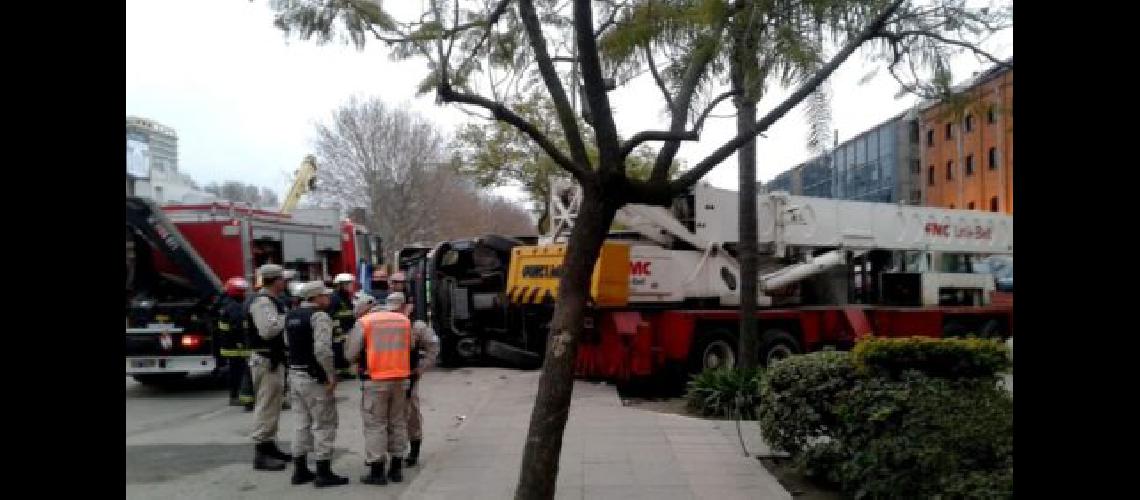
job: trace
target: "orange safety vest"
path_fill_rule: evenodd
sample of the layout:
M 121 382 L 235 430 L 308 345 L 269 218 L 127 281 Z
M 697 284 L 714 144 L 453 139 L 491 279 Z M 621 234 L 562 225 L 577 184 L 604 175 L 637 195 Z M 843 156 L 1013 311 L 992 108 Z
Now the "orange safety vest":
M 408 378 L 411 373 L 410 364 L 412 333 L 410 320 L 406 316 L 394 312 L 380 311 L 367 314 L 360 319 L 363 323 L 363 333 L 368 372 L 371 380 L 384 380 Z

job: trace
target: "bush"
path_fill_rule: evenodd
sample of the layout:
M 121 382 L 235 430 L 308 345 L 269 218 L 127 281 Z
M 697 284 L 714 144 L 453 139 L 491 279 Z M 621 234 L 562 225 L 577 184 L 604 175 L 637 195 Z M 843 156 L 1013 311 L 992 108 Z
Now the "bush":
M 739 404 L 739 418 L 746 420 L 755 420 L 756 416 L 755 410 L 762 373 L 759 369 L 751 370 L 718 369 L 708 370 L 696 376 L 689 382 L 686 397 L 688 407 L 704 416 L 736 417 Z
M 822 352 L 789 358 L 770 367 L 761 384 L 759 418 L 763 436 L 771 447 L 792 453 L 797 468 L 809 476 L 834 485 L 855 498 L 1012 498 L 1013 425 L 1012 396 L 995 384 L 995 374 L 1009 364 L 1003 344 L 976 340 L 876 339 L 861 342 L 852 353 Z
M 857 375 L 849 353 L 826 351 L 791 357 L 780 361 L 769 368 L 761 384 L 759 418 L 763 437 L 772 448 L 795 454 L 820 439 L 830 435 L 838 421 L 834 413 L 833 406 L 842 393 L 854 385 Z
M 910 370 L 897 379 L 870 377 L 859 381 L 834 408 L 843 426 L 834 434 L 846 458 L 836 470 L 829 470 L 828 477 L 857 498 L 922 498 L 939 495 L 955 498 L 1003 498 L 1012 496 L 1013 418 L 1012 400 L 1006 392 L 988 381 L 932 377 Z M 808 468 L 820 469 L 834 464 L 834 457 L 825 457 L 823 463 L 807 463 Z
M 872 338 L 859 342 L 852 351 L 853 361 L 861 373 L 898 379 L 907 370 L 917 370 L 929 376 L 957 379 L 962 378 L 995 378 L 997 374 L 1007 372 L 1011 365 L 1011 359 L 1008 347 L 1002 341 L 981 339 L 940 339 L 921 337 L 907 338 Z

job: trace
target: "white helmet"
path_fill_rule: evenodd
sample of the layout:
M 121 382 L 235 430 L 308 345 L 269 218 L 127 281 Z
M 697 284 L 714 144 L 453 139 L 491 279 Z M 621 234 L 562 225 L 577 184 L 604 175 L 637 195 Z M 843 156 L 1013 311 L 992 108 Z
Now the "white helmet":
M 333 279 L 334 284 L 351 283 L 354 281 L 353 275 L 348 273 L 340 273 L 335 276 L 334 281 Z

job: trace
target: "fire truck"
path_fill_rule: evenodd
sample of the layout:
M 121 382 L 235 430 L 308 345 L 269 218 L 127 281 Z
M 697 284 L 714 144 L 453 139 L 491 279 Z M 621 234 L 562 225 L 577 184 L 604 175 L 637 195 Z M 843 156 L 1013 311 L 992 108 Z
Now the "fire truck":
M 162 383 L 191 374 L 215 373 L 224 366 L 214 334 L 215 315 L 230 298 L 223 294 L 222 279 L 244 277 L 253 285 L 257 266 L 274 262 L 296 272 L 296 280 L 328 280 L 340 272 L 359 275 L 358 284 L 367 281 L 380 256 L 380 242 L 362 226 L 338 216 L 338 212 L 318 209 L 294 209 L 289 213 L 265 211 L 230 202 L 158 207 L 153 201 L 128 196 L 126 213 L 128 257 L 127 276 L 126 373 L 142 383 Z
M 1004 338 L 1012 335 L 1012 295 L 995 289 L 996 279 L 980 263 L 1001 256 L 1012 267 L 1013 233 L 1012 217 L 994 213 L 795 196 L 780 192 L 759 195 L 758 202 L 759 288 L 758 305 L 760 364 L 765 364 L 790 355 L 831 347 L 844 349 L 861 336 L 930 336 L 973 335 Z M 578 377 L 624 381 L 662 376 L 675 379 L 706 369 L 736 365 L 741 277 L 737 254 L 737 193 L 700 183 L 668 207 L 626 205 L 615 220 L 624 230 L 611 232 L 603 246 L 591 279 L 590 305 L 576 363 Z M 445 359 L 469 361 L 490 357 L 534 364 L 541 360 L 557 290 L 566 239 L 573 229 L 580 192 L 573 184 L 560 184 L 552 201 L 553 231 L 534 245 L 503 237 L 476 238 L 461 244 L 442 242 L 428 259 L 433 291 L 432 320 L 443 343 Z

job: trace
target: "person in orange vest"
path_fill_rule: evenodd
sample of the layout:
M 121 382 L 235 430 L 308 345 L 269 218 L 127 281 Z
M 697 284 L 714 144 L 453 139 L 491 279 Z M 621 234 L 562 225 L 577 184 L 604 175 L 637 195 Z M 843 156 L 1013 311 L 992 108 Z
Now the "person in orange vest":
M 366 464 L 371 470 L 360 481 L 366 484 L 383 485 L 402 481 L 402 461 L 408 446 L 406 400 L 412 373 L 412 350 L 416 339 L 433 334 L 423 322 L 412 323 L 403 312 L 405 300 L 403 293 L 393 292 L 387 296 L 385 304 L 362 316 L 354 326 L 346 340 L 345 355 L 350 361 L 365 364 L 363 371 L 367 376 L 362 385 L 362 414 Z M 388 475 L 385 474 L 385 453 L 390 457 Z

